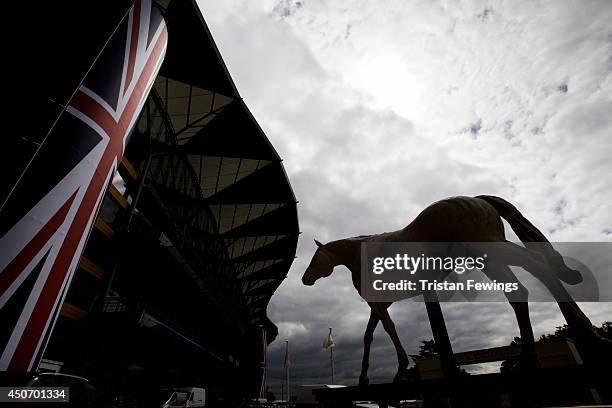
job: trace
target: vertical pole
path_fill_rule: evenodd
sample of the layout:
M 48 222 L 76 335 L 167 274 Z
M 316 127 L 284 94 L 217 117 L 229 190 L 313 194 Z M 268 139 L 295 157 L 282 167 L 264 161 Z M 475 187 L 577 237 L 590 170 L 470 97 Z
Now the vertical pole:
M 286 381 L 287 387 L 286 385 L 287 391 L 287 400 L 286 398 L 288 408 L 290 405 L 290 400 L 291 396 L 289 378 L 289 369 L 290 363 L 288 359 L 289 354 L 288 345 L 288 340 L 286 340 L 286 351 L 285 355 L 286 357 L 285 364 L 285 368 L 286 372 L 285 373 Z
M 451 394 L 453 394 L 452 390 L 453 382 L 457 374 L 457 366 L 455 360 L 454 355 L 441 308 L 435 291 L 431 291 L 424 294 L 426 308 L 438 354 L 439 356 L 441 369 L 444 377 L 447 381 L 451 389 Z M 451 406 L 451 402 L 449 399 L 448 406 Z
M 265 328 L 262 326 L 260 326 L 262 333 L 262 350 L 261 373 L 262 376 L 260 389 L 259 398 L 267 398 L 267 338 L 267 334 Z
M 335 371 L 334 362 L 333 351 L 334 347 L 333 344 L 329 347 L 330 349 L 330 357 L 331 377 L 331 384 L 335 384 Z M 332 328 L 329 328 L 329 335 L 330 339 L 333 339 L 332 334 Z
M 439 356 L 442 370 L 445 377 L 452 378 L 456 373 L 456 364 L 452 347 L 445 323 L 443 314 L 435 292 L 429 292 L 426 296 L 426 307 L 434 339 Z

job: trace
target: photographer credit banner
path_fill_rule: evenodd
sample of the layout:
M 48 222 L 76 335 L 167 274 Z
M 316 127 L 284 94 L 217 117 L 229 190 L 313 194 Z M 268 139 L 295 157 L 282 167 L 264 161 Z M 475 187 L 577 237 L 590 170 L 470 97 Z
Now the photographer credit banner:
M 434 290 L 441 302 L 583 302 L 612 301 L 612 275 L 609 271 L 612 263 L 612 242 L 532 242 L 526 247 L 512 242 L 413 242 L 409 243 L 363 242 L 361 249 L 361 295 L 367 302 L 393 302 L 408 298 L 418 301 L 425 301 L 423 295 Z

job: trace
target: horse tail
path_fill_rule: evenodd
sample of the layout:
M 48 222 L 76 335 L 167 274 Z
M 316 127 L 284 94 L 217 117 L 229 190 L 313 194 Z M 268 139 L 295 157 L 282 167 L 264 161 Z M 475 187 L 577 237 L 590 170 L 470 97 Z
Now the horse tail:
M 481 195 L 475 197 L 485 201 L 494 207 L 501 217 L 507 220 L 512 229 L 527 248 L 531 247 L 542 252 L 553 267 L 559 279 L 569 284 L 575 285 L 582 281 L 582 277 L 579 271 L 569 268 L 565 263 L 561 254 L 556 251 L 544 235 L 527 219 L 526 219 L 516 207 L 507 201 L 497 196 Z M 544 243 L 536 245 L 529 245 L 535 242 Z

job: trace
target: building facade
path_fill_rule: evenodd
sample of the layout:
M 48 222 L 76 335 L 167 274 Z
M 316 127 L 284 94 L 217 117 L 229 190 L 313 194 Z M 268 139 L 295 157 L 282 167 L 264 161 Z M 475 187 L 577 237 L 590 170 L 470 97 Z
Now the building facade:
M 280 158 L 242 100 L 226 68 L 199 9 L 194 0 L 156 1 L 155 5 L 167 27 L 167 47 L 159 71 L 126 140 L 124 155 L 117 158 L 116 173 L 109 182 L 83 249 L 58 307 L 57 313 L 34 365 L 46 369 L 85 376 L 114 396 L 157 403 L 170 388 L 178 386 L 206 386 L 212 398 L 234 403 L 258 395 L 261 378 L 262 329 L 268 342 L 273 341 L 278 331 L 265 312 L 271 296 L 286 276 L 294 258 L 299 232 L 296 201 Z M 43 11 L 49 21 L 46 41 L 52 44 L 48 69 L 31 105 L 39 113 L 28 134 L 16 135 L 9 143 L 14 153 L 7 171 L 9 181 L 3 189 L 3 202 L 9 203 L 22 175 L 45 142 L 45 135 L 74 99 L 74 92 L 98 61 L 113 53 L 100 53 L 121 28 L 121 20 L 132 17 L 125 25 L 133 29 L 137 4 L 127 1 L 93 5 L 60 4 Z

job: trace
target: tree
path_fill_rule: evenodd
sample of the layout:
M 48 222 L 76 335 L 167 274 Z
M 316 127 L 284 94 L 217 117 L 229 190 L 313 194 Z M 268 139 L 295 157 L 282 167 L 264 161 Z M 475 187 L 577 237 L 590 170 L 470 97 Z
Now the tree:
M 418 359 L 425 357 L 435 356 L 439 354 L 438 351 L 437 345 L 433 339 L 421 341 L 419 348 L 418 354 L 409 356 L 414 361 L 415 365 L 409 368 L 408 371 L 410 376 L 416 375 L 416 364 Z M 459 366 L 459 373 L 463 375 L 469 375 L 469 373 Z
M 430 356 L 437 355 L 438 353 L 437 345 L 433 339 L 425 340 L 421 341 L 421 345 L 419 347 L 419 351 L 417 355 L 410 355 L 410 356 L 414 362 L 417 358 Z

